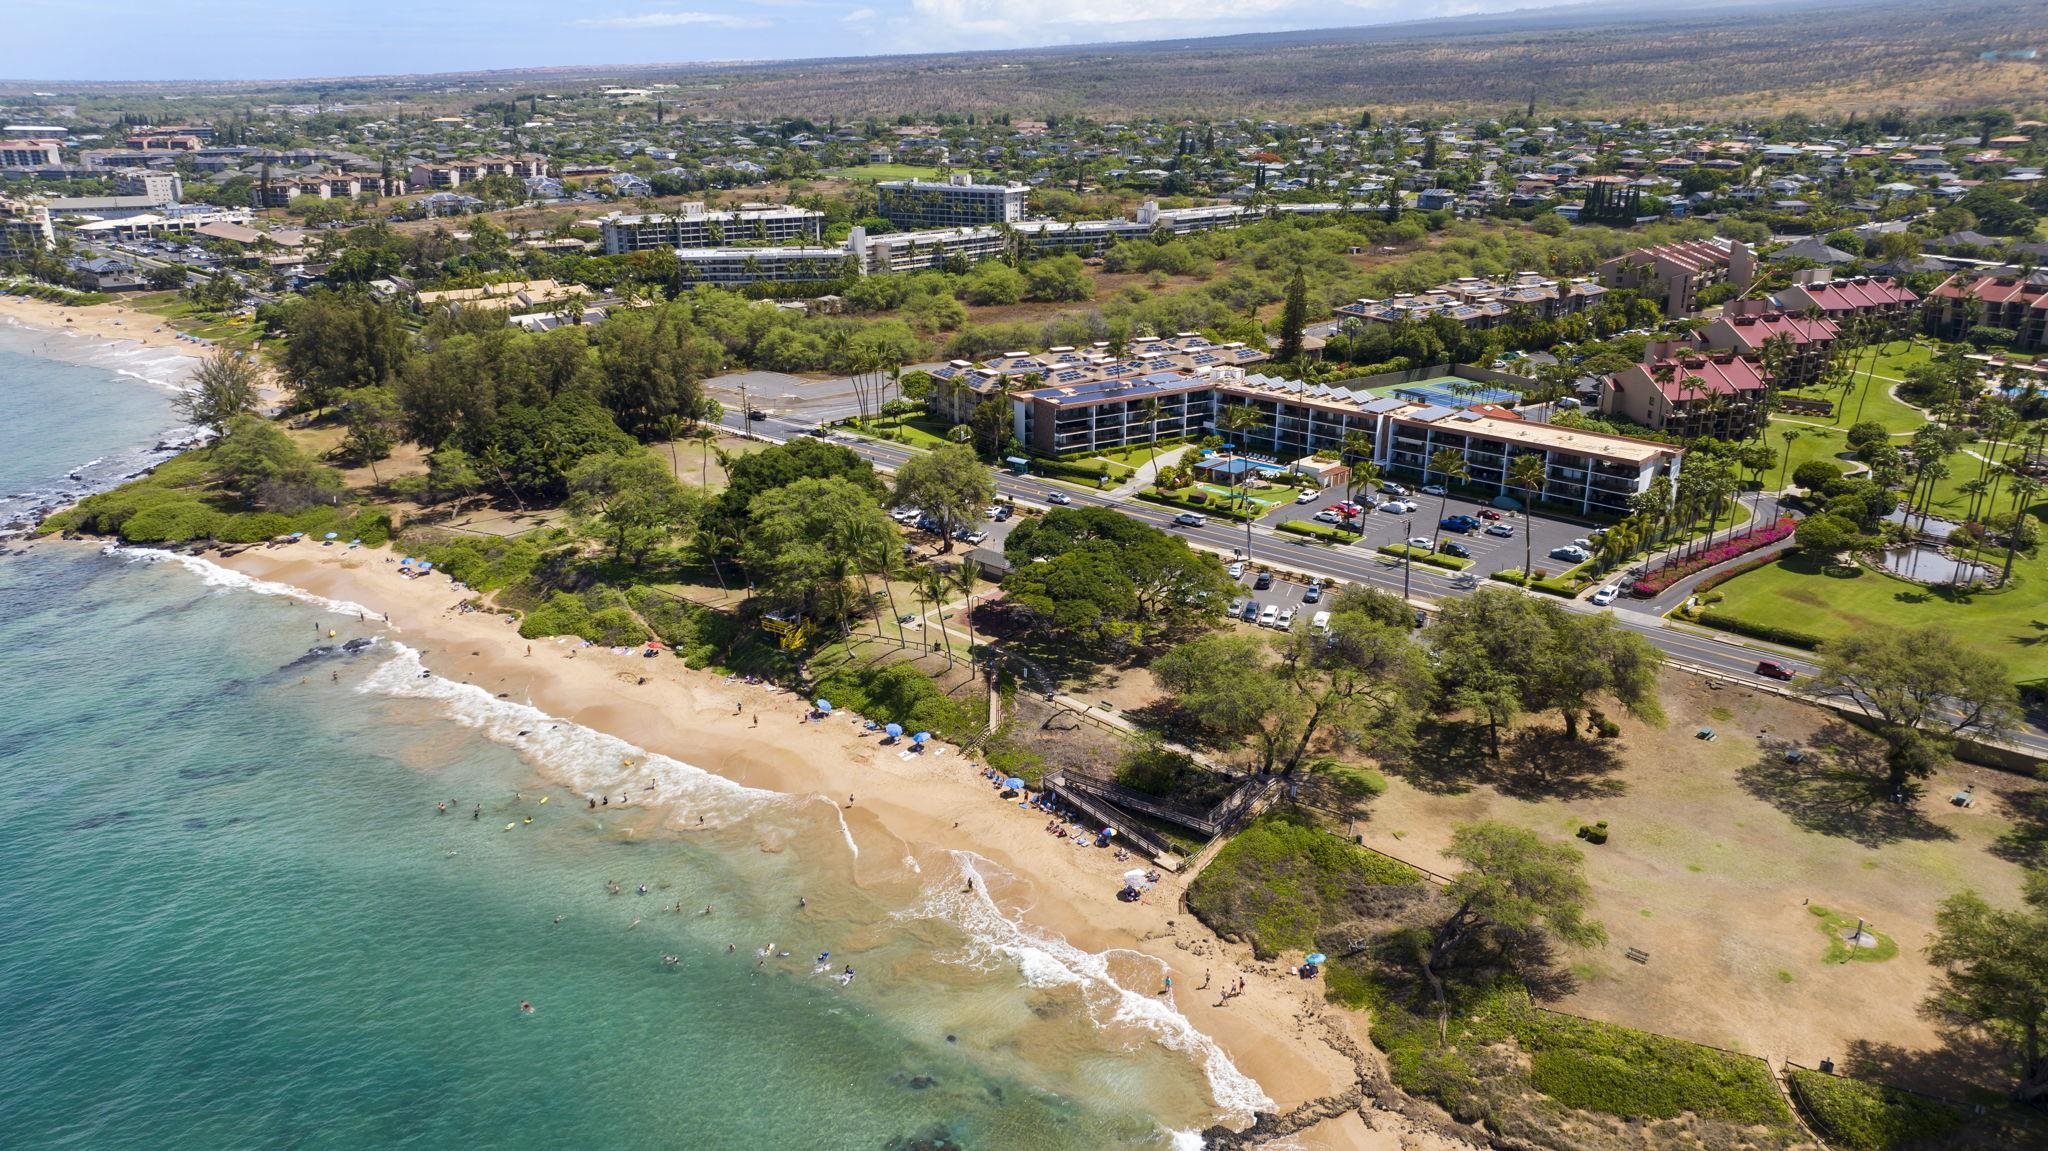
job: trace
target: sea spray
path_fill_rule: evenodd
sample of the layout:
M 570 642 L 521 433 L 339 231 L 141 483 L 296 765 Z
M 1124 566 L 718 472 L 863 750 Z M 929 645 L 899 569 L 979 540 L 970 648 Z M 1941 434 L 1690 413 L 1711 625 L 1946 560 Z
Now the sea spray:
M 1029 987 L 1074 987 L 1097 1026 L 1130 1025 L 1150 1031 L 1164 1047 L 1192 1056 L 1204 1069 L 1213 1101 L 1227 1119 L 1250 1119 L 1258 1110 L 1271 1110 L 1273 1102 L 1256 1082 L 1238 1070 L 1226 1052 L 1161 997 L 1118 984 L 1109 969 L 1112 957 L 1151 958 L 1122 948 L 1091 954 L 1055 935 L 1034 930 L 1003 913 L 990 894 L 983 870 L 1000 866 L 972 852 L 957 849 L 951 853 L 959 868 L 953 875 L 927 886 L 918 904 L 898 914 L 906 918 L 946 919 L 960 927 L 969 939 L 965 961 L 976 966 L 1002 960 L 1017 965 Z
M 724 828 L 791 802 L 788 796 L 743 785 L 678 760 L 643 749 L 624 740 L 551 715 L 527 704 L 496 698 L 480 687 L 435 676 L 425 668 L 418 651 L 402 643 L 393 643 L 398 653 L 363 679 L 357 690 L 363 693 L 437 702 L 452 719 L 543 764 L 575 789 L 605 795 L 648 778 L 655 787 L 645 801 L 698 817 L 702 826 Z

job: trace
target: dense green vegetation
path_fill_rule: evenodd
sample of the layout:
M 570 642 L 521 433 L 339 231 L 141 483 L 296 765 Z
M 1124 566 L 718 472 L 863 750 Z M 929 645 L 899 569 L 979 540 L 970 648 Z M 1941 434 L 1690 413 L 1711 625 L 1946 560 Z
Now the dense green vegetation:
M 1850 1151 L 1906 1151 L 1931 1146 L 1963 1125 L 1963 1116 L 1953 1108 L 1925 1098 L 1879 1085 L 1800 1068 L 1791 1068 L 1787 1077 L 1793 1096 L 1813 1127 L 1831 1142 Z
M 1345 841 L 1303 819 L 1283 813 L 1265 816 L 1235 835 L 1188 889 L 1189 910 L 1220 935 L 1249 942 L 1258 958 L 1271 960 L 1285 953 L 1312 950 L 1322 929 L 1359 917 L 1361 910 L 1382 904 L 1376 889 L 1419 885 L 1423 876 L 1409 867 Z

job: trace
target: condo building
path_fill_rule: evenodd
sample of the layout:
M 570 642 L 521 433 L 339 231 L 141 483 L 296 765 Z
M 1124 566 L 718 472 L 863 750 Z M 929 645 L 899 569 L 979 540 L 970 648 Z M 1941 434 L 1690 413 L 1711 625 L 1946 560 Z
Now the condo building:
M 1016 184 L 976 184 L 968 174 L 955 174 L 944 182 L 914 180 L 877 183 L 878 214 L 896 226 L 906 228 L 944 228 L 1013 223 L 1022 219 L 1030 188 Z

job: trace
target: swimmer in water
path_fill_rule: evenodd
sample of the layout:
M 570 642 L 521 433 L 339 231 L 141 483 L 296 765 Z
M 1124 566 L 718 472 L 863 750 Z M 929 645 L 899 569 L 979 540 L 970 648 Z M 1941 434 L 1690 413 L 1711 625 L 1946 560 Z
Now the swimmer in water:
M 518 1009 L 523 1013 L 530 1015 L 534 1013 L 535 1009 L 529 1001 L 522 1001 Z
M 564 915 L 557 915 L 552 921 L 554 925 L 558 925 L 565 920 L 566 916 Z

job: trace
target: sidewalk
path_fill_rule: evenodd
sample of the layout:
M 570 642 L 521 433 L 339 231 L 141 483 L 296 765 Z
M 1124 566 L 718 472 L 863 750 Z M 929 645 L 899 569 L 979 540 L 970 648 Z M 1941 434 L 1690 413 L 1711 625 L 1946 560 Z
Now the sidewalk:
M 1151 485 L 1160 469 L 1177 465 L 1182 456 L 1192 449 L 1191 444 L 1159 452 L 1156 460 L 1149 458 L 1138 466 L 1131 478 L 1101 493 L 1120 499 L 1133 497 Z

